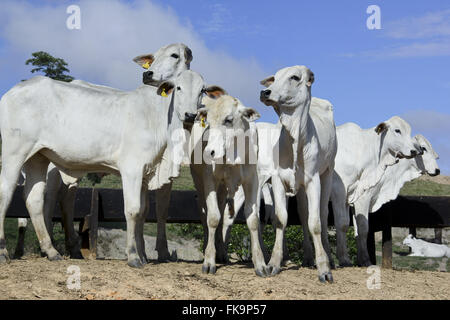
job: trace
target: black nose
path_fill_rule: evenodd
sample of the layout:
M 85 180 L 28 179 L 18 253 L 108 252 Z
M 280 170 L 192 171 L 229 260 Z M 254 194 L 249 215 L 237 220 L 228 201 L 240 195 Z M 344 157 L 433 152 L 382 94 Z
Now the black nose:
M 417 155 L 419 153 L 415 150 L 411 150 L 410 152 L 412 157 L 413 155 L 413 157 Z
M 215 153 L 214 149 L 213 151 L 211 151 L 210 155 L 211 153 L 211 157 L 214 157 Z
M 185 118 L 184 122 L 190 123 L 194 123 L 194 122 L 196 118 L 197 114 L 191 113 L 186 112 L 185 114 Z
M 270 94 L 271 94 L 271 90 L 267 90 L 269 89 L 265 90 L 262 90 L 260 94 L 260 98 L 263 99 L 269 98 Z
M 143 83 L 146 84 L 147 84 L 152 81 L 153 73 L 153 71 L 147 71 L 143 73 Z
M 436 169 L 435 174 L 437 175 L 435 176 L 440 175 L 440 169 Z

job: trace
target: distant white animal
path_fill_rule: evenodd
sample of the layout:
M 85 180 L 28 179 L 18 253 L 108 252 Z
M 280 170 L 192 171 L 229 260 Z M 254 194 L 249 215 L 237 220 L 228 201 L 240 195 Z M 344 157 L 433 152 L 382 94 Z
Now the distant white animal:
M 192 71 L 184 71 L 173 81 L 165 81 L 157 88 L 145 84 L 132 92 L 108 92 L 54 80 L 44 77 L 36 77 L 18 84 L 6 93 L 0 101 L 0 124 L 2 140 L 2 167 L 0 177 L 0 262 L 5 262 L 9 259 L 6 247 L 4 228 L 4 221 L 22 166 L 26 175 L 24 191 L 25 201 L 43 252 L 52 260 L 62 259 L 52 244 L 44 222 L 43 211 L 47 169 L 50 161 L 60 170 L 72 177 L 79 177 L 88 172 L 107 172 L 121 175 L 123 184 L 125 212 L 127 223 L 127 246 L 128 264 L 133 267 L 139 267 L 146 263 L 143 236 L 143 225 L 148 204 L 147 197 L 148 182 L 155 173 L 155 166 L 160 161 L 165 149 L 171 144 L 169 137 L 173 131 L 183 127 L 184 122 L 194 120 L 202 95 L 206 90 L 202 76 Z
M 295 66 L 279 70 L 275 75 L 260 82 L 268 89 L 261 91 L 260 99 L 264 104 L 273 106 L 280 118 L 280 134 L 277 142 L 279 153 L 279 160 L 276 164 L 274 160 L 272 170 L 268 170 L 266 180 L 272 184 L 274 198 L 276 221 L 276 239 L 271 259 L 269 263 L 273 274 L 279 273 L 283 255 L 283 247 L 284 231 L 287 224 L 287 202 L 286 196 L 293 196 L 300 192 L 304 193 L 305 204 L 308 208 L 309 213 L 307 225 L 312 236 L 316 255 L 316 263 L 320 281 L 332 281 L 329 258 L 326 253 L 322 240 L 322 230 L 321 221 L 328 216 L 328 203 L 330 197 L 337 145 L 336 140 L 336 131 L 332 107 L 328 101 L 320 100 L 321 112 L 315 112 L 311 107 L 311 87 L 314 81 L 314 74 L 306 66 Z M 259 140 L 259 147 L 269 145 L 267 152 L 262 153 L 265 158 L 270 157 L 273 152 L 273 146 Z M 258 169 L 261 177 L 262 168 Z M 258 128 L 258 139 L 261 132 Z
M 404 239 L 403 244 L 409 246 L 413 252 L 409 256 L 436 258 L 446 257 L 450 258 L 450 248 L 443 244 L 436 244 L 432 243 L 419 239 L 414 238 L 411 234 Z

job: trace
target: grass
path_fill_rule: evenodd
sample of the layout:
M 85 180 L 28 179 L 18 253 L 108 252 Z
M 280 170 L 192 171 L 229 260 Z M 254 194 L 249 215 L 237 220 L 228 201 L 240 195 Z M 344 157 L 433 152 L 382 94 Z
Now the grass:
M 406 183 L 402 189 L 400 194 L 404 196 L 413 196 L 417 195 L 428 196 L 450 196 L 450 185 L 439 184 L 431 181 L 416 179 L 416 180 Z

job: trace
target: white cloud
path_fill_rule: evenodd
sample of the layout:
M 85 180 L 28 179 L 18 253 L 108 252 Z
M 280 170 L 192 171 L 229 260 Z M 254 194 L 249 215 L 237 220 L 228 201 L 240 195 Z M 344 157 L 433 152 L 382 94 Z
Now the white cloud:
M 450 173 L 450 147 L 449 143 L 450 133 L 450 113 L 445 113 L 429 110 L 415 110 L 407 113 L 401 116 L 411 125 L 414 134 L 422 134 L 429 140 L 440 157 L 439 164 L 443 173 L 449 175 Z
M 409 17 L 387 23 L 384 28 L 387 36 L 398 39 L 415 39 L 436 37 L 443 36 L 450 36 L 450 10 L 443 10 L 441 11 L 427 13 L 418 17 Z
M 388 22 L 383 25 L 382 37 L 395 41 L 395 44 L 356 53 L 346 53 L 341 55 L 342 57 L 353 58 L 358 56 L 383 59 L 400 58 L 435 57 L 450 56 L 450 9 L 428 13 L 421 16 L 412 17 L 408 17 Z
M 76 78 L 124 89 L 133 89 L 141 84 L 141 69 L 132 62 L 132 58 L 140 54 L 154 52 L 161 46 L 177 42 L 185 43 L 192 49 L 194 58 L 191 67 L 203 75 L 207 83 L 221 85 L 231 94 L 237 96 L 246 104 L 255 104 L 258 100 L 260 87 L 258 81 L 267 75 L 253 58 L 238 60 L 227 53 L 209 49 L 200 36 L 189 24 L 183 25 L 170 7 L 166 9 L 149 1 L 140 0 L 128 4 L 117 0 L 105 0 L 93 1 L 83 0 L 78 3 L 81 9 L 81 30 L 67 30 L 66 25 L 66 8 L 69 4 L 53 3 L 38 6 L 28 2 L 2 1 L 2 9 L 0 13 L 0 36 L 6 43 L 6 50 L 0 53 L 1 58 L 0 68 L 15 66 L 17 76 L 21 79 L 30 77 L 29 68 L 24 66 L 24 61 L 30 57 L 32 52 L 43 50 L 57 57 L 63 58 L 68 62 L 71 73 Z

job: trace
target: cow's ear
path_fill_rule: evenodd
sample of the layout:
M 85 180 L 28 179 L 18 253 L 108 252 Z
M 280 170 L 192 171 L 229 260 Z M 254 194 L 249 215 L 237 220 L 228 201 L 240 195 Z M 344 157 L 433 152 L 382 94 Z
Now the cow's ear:
M 190 66 L 189 65 L 193 58 L 192 52 L 190 48 L 186 47 L 185 48 L 184 52 L 186 63 L 186 65 Z
M 272 85 L 275 80 L 274 76 L 271 76 L 267 78 L 261 81 L 260 80 L 260 84 L 266 87 L 270 87 L 268 86 Z
M 207 117 L 208 109 L 205 107 L 201 108 L 197 110 L 197 115 L 195 121 L 204 121 Z
M 223 95 L 225 95 L 227 94 L 225 90 L 224 89 L 220 87 L 215 85 L 211 85 L 204 89 L 204 92 L 209 98 L 216 99 Z
M 256 110 L 252 108 L 245 107 L 240 109 L 239 111 L 243 117 L 249 122 L 255 121 L 256 120 L 260 118 L 260 114 Z
M 157 94 L 164 97 L 171 94 L 175 86 L 171 81 L 166 81 L 162 83 L 161 83 L 158 88 L 157 90 Z
M 152 54 L 148 54 L 146 55 L 141 55 L 134 58 L 134 59 L 132 60 L 145 69 L 147 69 L 150 67 L 154 60 L 154 56 Z
M 380 134 L 387 130 L 388 129 L 388 125 L 384 122 L 380 123 L 375 129 L 375 132 L 378 134 Z
M 307 75 L 307 80 L 306 85 L 309 87 L 311 87 L 315 80 L 314 73 L 310 70 L 308 70 Z

